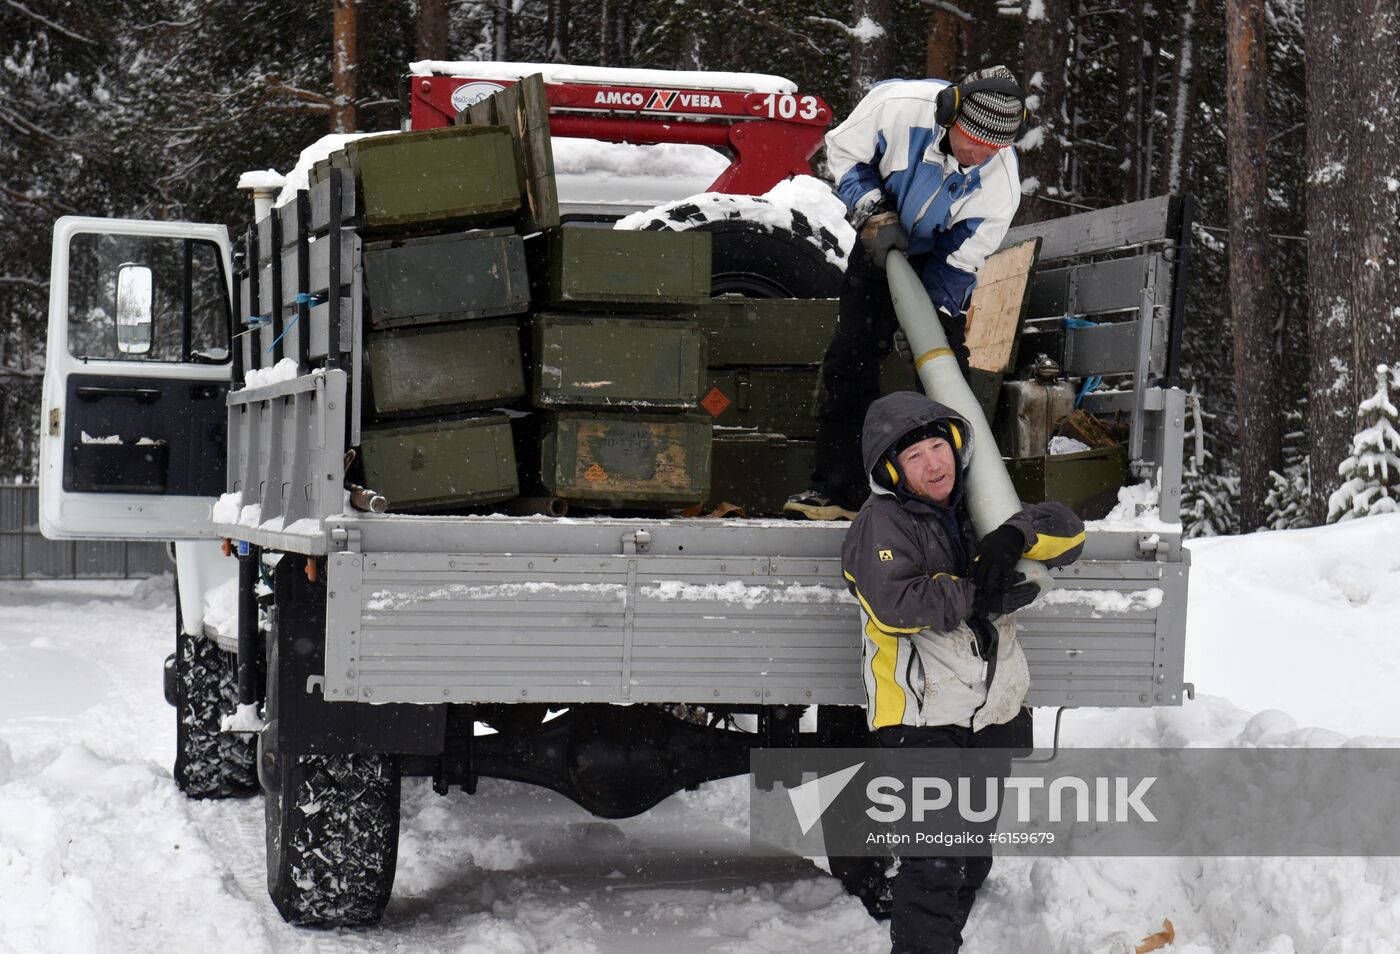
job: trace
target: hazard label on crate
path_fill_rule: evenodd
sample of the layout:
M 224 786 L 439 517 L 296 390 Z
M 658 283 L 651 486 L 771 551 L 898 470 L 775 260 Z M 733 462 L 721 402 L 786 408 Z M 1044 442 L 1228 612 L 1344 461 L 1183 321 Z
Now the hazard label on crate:
M 597 482 L 606 480 L 608 476 L 607 472 L 597 463 L 593 463 L 585 472 L 584 477 L 590 481 Z
M 718 417 L 729 407 L 732 402 L 718 387 L 713 387 L 699 403 L 712 417 Z

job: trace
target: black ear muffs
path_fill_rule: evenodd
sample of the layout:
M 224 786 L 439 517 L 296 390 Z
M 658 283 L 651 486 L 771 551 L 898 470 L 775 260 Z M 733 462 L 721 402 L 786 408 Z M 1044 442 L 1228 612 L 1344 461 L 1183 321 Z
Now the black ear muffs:
M 949 128 L 956 122 L 968 97 L 980 91 L 1003 93 L 1020 101 L 1022 105 L 1021 121 L 1015 133 L 1014 140 L 1020 140 L 1028 130 L 1030 117 L 1026 104 L 1027 94 L 1018 84 L 1003 77 L 992 77 L 973 81 L 964 85 L 950 84 L 937 94 L 935 102 L 935 121 L 941 128 Z

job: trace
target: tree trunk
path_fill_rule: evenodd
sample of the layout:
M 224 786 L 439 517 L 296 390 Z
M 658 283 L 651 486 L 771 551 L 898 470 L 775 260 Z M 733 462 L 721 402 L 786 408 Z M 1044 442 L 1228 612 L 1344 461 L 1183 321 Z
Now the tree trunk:
M 617 13 L 616 6 L 617 0 L 600 0 L 598 18 L 599 29 L 598 64 L 602 66 L 617 66 L 616 46 L 614 40 L 615 27 L 614 23 Z
M 951 80 L 956 79 L 958 74 L 957 54 L 960 42 L 961 19 L 946 9 L 935 7 L 929 15 L 926 42 L 926 76 Z
M 1118 196 L 1120 201 L 1127 202 L 1137 199 L 1138 156 L 1140 105 L 1142 93 L 1142 40 L 1145 0 L 1122 0 L 1117 35 L 1118 83 L 1116 136 L 1114 141 L 1115 157 L 1120 171 Z
M 1339 484 L 1336 468 L 1348 454 L 1358 402 L 1357 361 L 1352 295 L 1353 265 L 1347 180 L 1352 151 L 1348 129 L 1354 109 L 1351 83 L 1352 31 L 1338 26 L 1352 23 L 1353 0 L 1310 0 L 1305 7 L 1306 104 L 1308 281 L 1310 290 L 1309 341 L 1310 359 L 1309 438 L 1312 499 L 1310 521 L 1317 526 L 1326 521 L 1328 497 Z
M 331 116 L 331 133 L 353 133 L 358 127 L 358 120 L 356 102 L 358 93 L 358 21 L 357 0 L 334 0 L 333 31 L 333 82 L 335 90 L 335 100 Z
M 1248 533 L 1267 525 L 1268 509 L 1264 503 L 1270 486 L 1270 471 L 1280 469 L 1281 445 L 1279 382 L 1270 276 L 1267 259 L 1266 78 L 1264 0 L 1226 0 L 1227 114 L 1229 181 L 1228 196 L 1229 214 L 1228 259 L 1234 358 L 1238 450 L 1241 484 L 1241 530 Z
M 1170 195 L 1180 191 L 1188 173 L 1193 115 L 1195 110 L 1194 36 L 1197 0 L 1182 0 L 1178 25 L 1178 43 L 1170 95 L 1168 141 L 1167 152 L 1163 166 L 1162 190 Z
M 1400 10 L 1394 0 L 1359 0 L 1359 15 L 1351 32 L 1354 45 L 1355 83 L 1347 104 L 1354 112 L 1350 173 L 1353 247 L 1352 266 L 1358 359 L 1354 373 L 1359 387 L 1368 391 L 1376 365 L 1400 366 Z
M 967 44 L 965 65 L 968 72 L 996 65 L 1012 67 L 1021 60 L 1020 51 L 1022 18 L 1018 15 L 1005 16 L 998 12 L 998 4 L 988 0 L 963 5 L 974 17 L 972 22 L 964 24 L 963 34 Z M 961 77 L 949 77 L 956 80 Z
M 498 0 L 492 10 L 492 34 L 493 56 L 497 61 L 511 61 L 512 21 L 512 15 L 509 0 Z
M 448 45 L 448 22 L 446 0 L 419 0 L 415 37 L 415 48 L 416 58 L 420 60 L 446 60 Z
M 1027 15 L 1025 27 L 1025 55 L 1022 77 L 1023 86 L 1031 97 L 1032 129 L 1019 151 L 1023 184 L 1035 179 L 1035 188 L 1023 201 L 1017 222 L 1026 223 L 1058 217 L 1068 211 L 1065 207 L 1037 199 L 1041 195 L 1062 198 L 1066 195 L 1063 139 L 1068 133 L 1067 100 L 1070 13 L 1068 0 L 1046 0 L 1038 6 L 1043 15 L 1033 20 L 1030 16 L 1031 0 L 1026 0 Z
M 549 41 L 548 56 L 550 61 L 556 63 L 569 63 L 569 32 L 570 0 L 549 0 L 548 9 L 548 27 Z
M 892 0 L 852 0 L 852 18 L 855 28 L 851 43 L 851 101 L 856 103 L 880 80 L 890 78 L 893 70 L 894 42 L 892 31 L 894 23 Z

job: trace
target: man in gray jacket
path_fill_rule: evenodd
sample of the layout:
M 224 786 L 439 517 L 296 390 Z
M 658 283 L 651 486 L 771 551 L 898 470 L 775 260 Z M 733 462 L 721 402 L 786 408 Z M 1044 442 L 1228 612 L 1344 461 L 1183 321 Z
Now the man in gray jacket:
M 1029 686 L 1029 673 L 1012 614 L 1036 598 L 1039 590 L 1013 568 L 1022 556 L 1054 566 L 1070 564 L 1082 553 L 1085 526 L 1066 506 L 1054 502 L 1028 505 L 978 541 L 964 504 L 964 478 L 973 450 L 971 426 L 953 411 L 916 392 L 896 392 L 872 403 L 863 425 L 863 461 L 872 491 L 844 539 L 842 561 L 847 586 L 860 603 L 868 725 L 880 747 L 1030 748 L 1030 710 L 1023 705 Z M 976 892 L 991 869 L 991 856 L 974 857 L 905 857 L 892 886 L 892 954 L 951 954 L 958 950 Z M 871 867 L 833 858 L 833 872 L 871 906 L 870 895 L 878 886 Z

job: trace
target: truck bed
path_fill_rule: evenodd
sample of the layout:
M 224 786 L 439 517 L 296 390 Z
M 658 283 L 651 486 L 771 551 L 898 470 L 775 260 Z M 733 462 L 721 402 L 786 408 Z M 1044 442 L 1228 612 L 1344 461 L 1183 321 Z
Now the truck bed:
M 590 518 L 406 517 L 364 515 L 328 518 L 329 555 L 325 699 L 379 703 L 477 702 L 763 704 L 861 704 L 859 611 L 841 581 L 839 552 L 846 525 L 747 520 Z M 1176 535 L 1122 529 L 1091 531 L 1080 563 L 1053 573 L 1057 590 L 1017 616 L 1032 675 L 1031 705 L 1116 706 L 1179 704 L 1184 691 L 1182 643 L 1185 588 L 1188 556 Z

